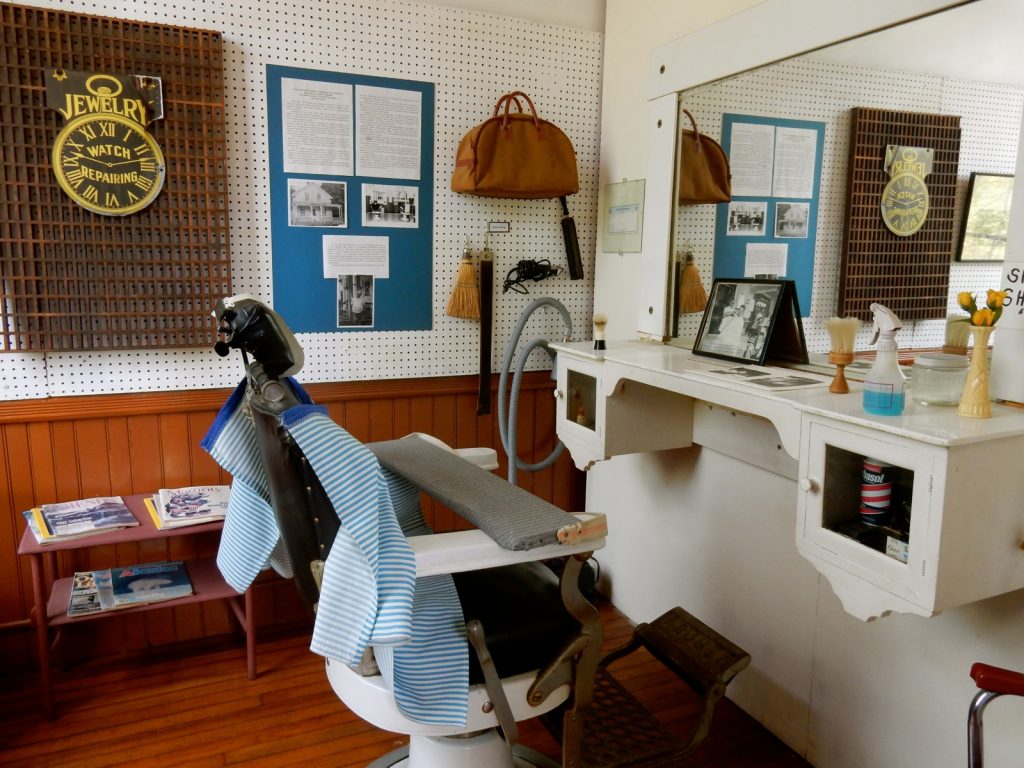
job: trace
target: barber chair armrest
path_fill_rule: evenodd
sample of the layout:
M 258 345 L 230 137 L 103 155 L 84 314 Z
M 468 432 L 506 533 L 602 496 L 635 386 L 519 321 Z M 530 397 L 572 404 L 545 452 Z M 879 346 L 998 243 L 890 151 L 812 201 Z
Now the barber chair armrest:
M 408 537 L 407 541 L 415 553 L 417 578 L 433 575 L 473 571 L 514 564 L 558 558 L 598 550 L 605 546 L 604 534 L 588 537 L 586 533 L 588 527 L 603 524 L 603 515 L 581 513 L 575 515 L 585 532 L 572 543 L 547 545 L 525 550 L 509 550 L 502 547 L 482 531 L 477 529 Z

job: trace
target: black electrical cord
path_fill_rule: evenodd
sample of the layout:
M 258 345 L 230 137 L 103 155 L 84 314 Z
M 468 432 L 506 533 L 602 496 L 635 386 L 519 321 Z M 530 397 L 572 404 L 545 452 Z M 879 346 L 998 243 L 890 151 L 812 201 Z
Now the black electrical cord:
M 514 269 L 509 270 L 503 283 L 503 294 L 511 290 L 525 294 L 529 293 L 523 283 L 529 281 L 538 282 L 546 278 L 558 275 L 560 271 L 558 267 L 552 267 L 548 259 L 542 260 L 520 260 Z

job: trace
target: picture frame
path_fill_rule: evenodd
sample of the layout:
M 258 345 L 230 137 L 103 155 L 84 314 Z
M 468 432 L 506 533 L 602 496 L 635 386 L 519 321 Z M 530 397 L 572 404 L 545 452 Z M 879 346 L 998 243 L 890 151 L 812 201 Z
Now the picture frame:
M 971 172 L 965 202 L 956 261 L 973 263 L 984 262 L 1004 262 L 1014 175 L 1008 174 Z
M 762 365 L 767 358 L 792 362 L 807 362 L 807 355 L 795 285 L 793 280 L 736 278 L 715 278 L 693 347 L 694 354 L 745 364 Z

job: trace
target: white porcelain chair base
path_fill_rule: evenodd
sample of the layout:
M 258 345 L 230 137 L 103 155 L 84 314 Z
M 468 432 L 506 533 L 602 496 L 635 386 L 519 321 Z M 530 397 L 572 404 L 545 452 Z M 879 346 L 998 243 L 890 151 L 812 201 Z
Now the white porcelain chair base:
M 410 744 L 393 751 L 374 761 L 366 768 L 559 768 L 560 764 L 529 748 L 517 744 L 510 750 L 496 730 L 490 730 L 462 738 L 419 736 L 411 737 Z

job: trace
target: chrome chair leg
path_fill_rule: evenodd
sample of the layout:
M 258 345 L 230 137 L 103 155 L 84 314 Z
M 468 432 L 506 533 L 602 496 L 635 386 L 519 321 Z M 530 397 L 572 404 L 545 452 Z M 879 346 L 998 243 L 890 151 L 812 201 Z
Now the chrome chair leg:
M 992 700 L 1003 694 L 987 691 L 979 691 L 973 699 L 969 708 L 968 719 L 968 768 L 983 768 L 983 727 L 982 716 L 985 708 Z

